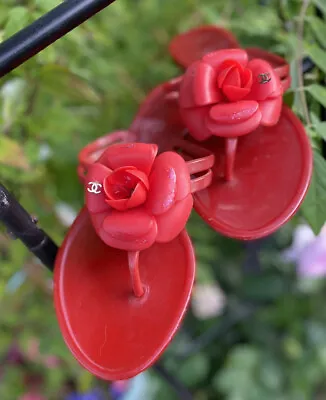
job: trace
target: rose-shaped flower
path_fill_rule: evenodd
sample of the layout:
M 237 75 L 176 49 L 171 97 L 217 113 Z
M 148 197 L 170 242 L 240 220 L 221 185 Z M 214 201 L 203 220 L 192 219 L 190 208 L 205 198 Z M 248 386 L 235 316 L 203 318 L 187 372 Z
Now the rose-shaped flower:
M 129 143 L 127 144 L 116 144 L 107 148 L 98 161 L 89 167 L 85 180 L 85 187 L 86 205 L 96 232 L 106 244 L 112 247 L 129 251 L 139 251 L 149 247 L 156 241 L 162 243 L 171 241 L 182 231 L 189 217 L 193 204 L 193 199 L 191 194 L 190 177 L 186 163 L 181 156 L 173 152 L 166 152 L 157 156 L 157 144 Z
M 224 137 L 236 137 L 250 133 L 260 125 L 271 126 L 277 123 L 281 113 L 283 89 L 280 79 L 270 64 L 263 59 L 253 59 L 249 61 L 246 51 L 241 49 L 228 49 L 209 53 L 200 60 L 195 62 L 187 69 L 180 87 L 180 106 L 183 119 L 191 134 L 196 140 L 205 140 L 212 135 Z

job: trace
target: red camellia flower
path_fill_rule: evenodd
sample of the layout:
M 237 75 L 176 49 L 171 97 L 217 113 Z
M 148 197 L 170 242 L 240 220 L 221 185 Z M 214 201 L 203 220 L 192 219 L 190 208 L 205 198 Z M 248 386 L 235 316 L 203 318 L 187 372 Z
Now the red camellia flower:
M 193 199 L 191 194 L 190 177 L 187 165 L 183 158 L 175 152 L 166 152 L 157 156 L 157 145 L 140 143 L 126 143 L 112 145 L 106 149 L 98 161 L 89 167 L 85 180 L 86 205 L 96 232 L 107 245 L 116 248 L 131 251 L 139 251 L 148 248 L 155 242 L 165 243 L 171 241 L 183 230 L 190 214 L 193 204 Z
M 275 125 L 278 121 L 281 114 L 283 89 L 279 76 L 275 72 L 273 68 L 267 61 L 260 59 L 253 59 L 249 61 L 247 51 L 240 49 L 226 49 L 207 54 L 200 60 L 195 62 L 187 69 L 180 87 L 180 106 L 183 119 L 191 134 L 195 139 L 200 141 L 208 139 L 212 135 L 224 137 L 237 137 L 250 133 L 260 125 L 269 126 Z

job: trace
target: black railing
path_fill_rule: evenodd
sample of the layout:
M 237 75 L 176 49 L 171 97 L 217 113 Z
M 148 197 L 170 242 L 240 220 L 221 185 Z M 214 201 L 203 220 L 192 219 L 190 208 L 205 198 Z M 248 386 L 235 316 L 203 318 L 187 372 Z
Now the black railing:
M 20 65 L 82 23 L 115 1 L 116 0 L 67 0 L 34 22 L 11 37 L 0 45 L 0 78 Z

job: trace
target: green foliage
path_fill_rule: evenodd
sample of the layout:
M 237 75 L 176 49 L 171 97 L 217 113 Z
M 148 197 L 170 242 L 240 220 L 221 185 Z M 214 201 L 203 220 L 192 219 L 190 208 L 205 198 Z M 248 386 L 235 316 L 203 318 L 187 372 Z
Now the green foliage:
M 307 19 L 314 34 L 316 38 L 321 46 L 326 47 L 326 27 L 322 20 L 319 18 L 313 16 L 309 16 Z
M 76 213 L 83 204 L 82 191 L 76 175 L 77 154 L 86 143 L 107 132 L 128 127 L 140 103 L 154 86 L 181 73 L 167 53 L 168 43 L 175 34 L 205 23 L 217 24 L 233 30 L 243 46 L 258 46 L 280 53 L 290 61 L 293 81 L 292 88 L 285 100 L 301 118 L 311 136 L 315 150 L 313 180 L 301 213 L 317 233 L 326 219 L 326 164 L 320 154 L 321 144 L 326 137 L 326 123 L 320 120 L 321 105 L 326 106 L 325 71 L 325 40 L 326 24 L 315 16 L 314 4 L 326 15 L 325 0 L 312 0 L 304 17 L 303 54 L 299 54 L 297 27 L 302 4 L 299 0 L 266 1 L 263 7 L 258 0 L 233 0 L 227 1 L 205 0 L 117 0 L 114 4 L 45 50 L 0 81 L 0 181 L 16 194 L 27 209 L 39 217 L 40 224 L 60 244 L 67 229 L 58 212 L 58 205 L 66 202 Z M 204 285 L 217 280 L 227 295 L 227 307 L 219 318 L 200 322 L 190 310 L 183 327 L 163 359 L 172 373 L 189 387 L 197 400 L 215 399 L 238 400 L 307 400 L 318 394 L 325 399 L 326 390 L 323 384 L 326 368 L 326 338 L 325 287 L 324 282 L 305 291 L 294 276 L 292 267 L 282 265 L 277 252 L 289 243 L 293 226 L 298 219 L 283 228 L 261 254 L 263 269 L 257 275 L 245 273 L 241 266 L 244 259 L 244 245 L 216 234 L 194 214 L 189 223 L 189 231 L 195 243 L 198 262 L 197 280 Z M 4 353 L 18 329 L 20 345 L 25 348 L 30 337 L 40 337 L 40 352 L 55 354 L 63 360 L 62 366 L 54 370 L 41 368 L 45 380 L 44 392 L 48 399 L 56 400 L 64 378 L 73 374 L 84 389 L 91 385 L 90 375 L 81 370 L 64 344 L 57 325 L 48 283 L 50 276 L 27 252 L 19 242 L 11 241 L 5 233 L 0 235 L 0 353 Z M 60 0 L 8 0 L 0 3 L 0 41 L 5 39 L 58 4 Z M 1 378 L 0 400 L 11 400 L 19 397 L 23 390 L 21 370 L 7 367 Z M 211 329 L 217 329 L 216 339 L 188 358 L 183 355 L 192 339 Z M 299 73 L 295 59 L 309 54 L 317 66 L 307 77 L 303 88 L 299 86 Z M 175 398 L 175 393 L 153 373 L 153 381 L 158 388 L 154 400 Z M 302 104 L 302 92 L 310 112 L 307 117 Z
M 309 190 L 303 204 L 302 209 L 304 215 L 309 222 L 315 233 L 318 233 L 323 225 L 325 221 L 320 217 L 326 214 L 326 162 L 324 158 L 317 152 L 314 153 L 314 158 L 313 175 Z
M 311 84 L 305 88 L 317 102 L 319 102 L 322 106 L 326 107 L 326 90 L 323 86 L 316 84 Z

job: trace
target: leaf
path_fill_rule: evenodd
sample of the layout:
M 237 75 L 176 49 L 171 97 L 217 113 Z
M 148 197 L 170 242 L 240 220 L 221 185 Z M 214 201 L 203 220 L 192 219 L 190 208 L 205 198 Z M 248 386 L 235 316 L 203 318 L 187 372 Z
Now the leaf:
M 60 4 L 60 1 L 58 0 L 34 0 L 35 5 L 43 11 L 48 11 L 54 8 Z
M 17 78 L 9 80 L 4 84 L 0 90 L 0 97 L 2 112 L 2 121 L 0 121 L 1 128 L 5 131 L 10 130 L 12 123 L 16 121 L 23 111 L 25 106 L 26 97 L 27 91 L 27 83 L 23 79 Z
M 259 371 L 260 378 L 265 387 L 273 391 L 281 389 L 284 380 L 283 375 L 281 371 L 281 366 L 279 362 L 275 359 L 270 356 L 265 356 L 261 363 L 261 367 Z
M 314 3 L 317 7 L 318 8 L 326 15 L 326 5 L 325 0 L 313 0 Z
M 295 96 L 293 91 L 289 91 L 285 93 L 283 97 L 283 102 L 291 108 L 293 107 L 294 102 L 294 98 Z
M 304 201 L 301 207 L 304 217 L 305 217 L 315 233 L 317 235 L 324 224 L 326 220 L 326 162 L 322 156 L 316 151 L 314 151 L 314 166 L 313 173 L 309 189 Z
M 16 6 L 18 7 L 13 7 L 8 13 L 8 19 L 6 25 L 5 23 L 4 32 L 4 37 L 5 39 L 11 36 L 23 28 L 28 24 L 29 20 L 29 13 L 28 8 L 20 6 Z
M 252 392 L 253 387 L 252 382 L 257 382 L 256 372 L 261 363 L 261 353 L 257 348 L 251 345 L 240 345 L 233 348 L 229 354 L 221 372 L 217 373 L 213 379 L 213 384 L 216 389 L 225 393 L 228 394 L 228 398 L 237 398 L 240 400 L 249 399 L 253 399 Z
M 316 38 L 323 47 L 326 47 L 326 23 L 319 18 L 311 16 L 310 15 L 307 19 L 314 34 Z
M 5 165 L 24 170 L 29 170 L 29 164 L 27 159 L 24 153 L 23 147 L 15 141 L 5 136 L 0 136 L 0 163 Z
M 281 276 L 274 274 L 266 274 L 262 276 L 251 276 L 249 275 L 245 277 L 243 285 L 243 295 L 250 299 L 257 300 L 271 300 L 277 298 L 283 294 L 287 291 L 287 285 L 285 280 Z
M 312 84 L 312 85 L 307 86 L 306 85 L 305 90 L 312 95 L 312 97 L 325 107 L 326 107 L 326 89 L 320 85 L 316 84 Z
M 311 139 L 319 138 L 318 137 L 318 133 L 317 133 L 315 128 L 305 127 L 306 132 Z
M 305 128 L 308 134 L 312 137 L 321 138 L 325 140 L 326 140 L 326 122 L 322 122 L 314 112 L 312 112 L 310 113 L 312 124 L 313 124 L 313 128 L 311 128 L 307 126 Z
M 261 356 L 260 351 L 256 348 L 252 346 L 248 345 L 240 345 L 234 349 L 229 358 L 227 364 L 229 368 L 244 369 L 254 369 L 258 364 L 259 366 L 259 361 Z
M 315 130 L 320 137 L 325 140 L 326 140 L 326 122 L 320 122 L 315 124 Z
M 2 25 L 6 20 L 8 15 L 7 16 L 8 12 L 8 9 L 6 5 L 0 4 L 0 21 L 1 27 Z M 0 39 L 1 37 L 1 30 L 0 32 Z
M 209 371 L 209 360 L 207 354 L 203 353 L 197 353 L 197 354 L 183 362 L 179 369 L 178 377 L 188 386 L 193 386 L 199 383 L 206 378 Z
M 52 64 L 43 66 L 39 72 L 39 82 L 41 86 L 52 94 L 57 96 L 84 103 L 86 102 L 95 103 L 99 103 L 101 99 L 99 95 L 86 80 L 62 66 Z
M 319 48 L 318 46 L 314 45 L 312 46 L 306 46 L 306 51 L 307 53 L 318 67 L 324 72 L 326 72 L 326 55 L 325 51 Z

